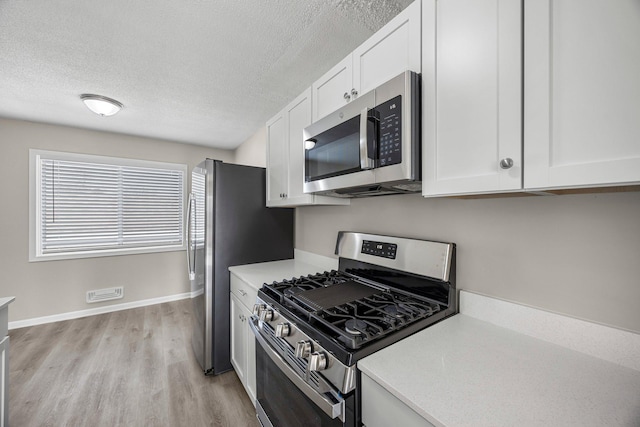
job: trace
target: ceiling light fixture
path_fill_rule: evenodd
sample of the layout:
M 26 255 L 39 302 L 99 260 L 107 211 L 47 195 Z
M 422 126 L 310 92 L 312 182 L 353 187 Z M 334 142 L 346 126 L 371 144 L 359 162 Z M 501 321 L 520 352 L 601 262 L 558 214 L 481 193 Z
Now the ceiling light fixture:
M 123 104 L 113 99 L 104 96 L 92 94 L 82 94 L 80 97 L 87 107 L 93 112 L 101 116 L 111 116 L 117 113 L 123 108 Z

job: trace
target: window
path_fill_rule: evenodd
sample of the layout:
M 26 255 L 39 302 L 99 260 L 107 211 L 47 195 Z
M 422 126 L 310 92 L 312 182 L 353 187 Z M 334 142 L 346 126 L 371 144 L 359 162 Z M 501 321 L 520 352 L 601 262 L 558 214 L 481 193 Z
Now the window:
M 49 260 L 163 251 L 184 249 L 183 233 L 186 165 L 57 152 L 30 150 L 30 261 Z

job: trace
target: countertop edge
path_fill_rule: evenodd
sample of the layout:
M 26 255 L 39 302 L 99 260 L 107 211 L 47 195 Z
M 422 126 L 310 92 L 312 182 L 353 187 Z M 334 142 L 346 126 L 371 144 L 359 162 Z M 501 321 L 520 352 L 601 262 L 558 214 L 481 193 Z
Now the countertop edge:
M 6 297 L 0 298 L 0 309 L 4 309 L 7 306 L 14 301 L 15 301 L 15 297 L 11 296 L 13 297 Z

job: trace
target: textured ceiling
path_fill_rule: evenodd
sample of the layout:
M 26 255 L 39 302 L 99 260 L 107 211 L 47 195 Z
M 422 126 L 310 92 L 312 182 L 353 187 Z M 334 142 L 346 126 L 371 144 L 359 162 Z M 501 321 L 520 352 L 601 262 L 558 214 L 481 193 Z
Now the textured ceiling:
M 0 0 L 0 116 L 159 138 L 229 149 L 237 147 L 292 99 L 414 0 L 137 0 L 30 0 Z M 91 113 L 78 98 L 81 93 L 94 93 L 120 100 L 126 107 L 115 116 L 106 118 Z

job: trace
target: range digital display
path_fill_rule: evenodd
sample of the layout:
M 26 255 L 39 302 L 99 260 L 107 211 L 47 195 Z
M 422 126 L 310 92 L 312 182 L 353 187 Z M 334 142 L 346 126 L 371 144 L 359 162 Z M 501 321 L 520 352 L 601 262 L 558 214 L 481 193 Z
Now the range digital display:
M 361 251 L 361 253 L 370 255 L 392 259 L 396 259 L 397 248 L 397 244 L 388 243 L 371 241 L 367 240 L 363 240 Z

